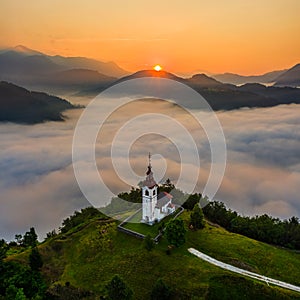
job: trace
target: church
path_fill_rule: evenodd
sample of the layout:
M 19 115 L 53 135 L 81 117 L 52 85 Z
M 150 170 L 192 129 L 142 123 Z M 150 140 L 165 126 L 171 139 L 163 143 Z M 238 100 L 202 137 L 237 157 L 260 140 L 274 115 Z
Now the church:
M 154 179 L 152 170 L 151 161 L 151 156 L 149 153 L 149 162 L 148 169 L 146 173 L 146 178 L 143 183 L 142 190 L 142 218 L 141 222 L 146 223 L 151 225 L 161 220 L 168 215 L 175 211 L 175 206 L 172 202 L 173 196 L 166 192 L 162 192 L 158 194 L 158 186 Z

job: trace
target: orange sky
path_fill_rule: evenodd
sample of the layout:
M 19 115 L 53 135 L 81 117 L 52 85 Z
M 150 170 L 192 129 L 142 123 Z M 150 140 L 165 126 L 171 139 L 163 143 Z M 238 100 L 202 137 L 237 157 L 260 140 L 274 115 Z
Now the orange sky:
M 300 1 L 296 0 L 195 0 L 183 1 L 153 0 L 149 1 L 137 0 L 112 0 L 108 1 L 92 0 L 81 1 L 77 0 L 1 0 L 0 9 L 0 48 L 22 44 L 28 47 L 50 54 L 59 54 L 67 56 L 85 56 L 107 61 L 112 60 L 129 71 L 148 68 L 157 63 L 161 64 L 167 71 L 178 72 L 209 71 L 214 73 L 233 72 L 244 74 L 257 74 L 277 69 L 287 68 L 300 62 Z

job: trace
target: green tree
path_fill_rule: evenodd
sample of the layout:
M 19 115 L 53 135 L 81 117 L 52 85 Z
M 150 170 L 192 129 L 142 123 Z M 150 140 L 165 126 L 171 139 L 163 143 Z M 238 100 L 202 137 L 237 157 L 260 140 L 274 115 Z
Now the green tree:
M 133 295 L 133 292 L 119 276 L 120 275 L 115 275 L 112 279 L 107 285 L 106 287 L 108 296 L 108 299 L 113 300 L 128 300 L 132 299 Z
M 195 204 L 195 205 L 191 213 L 190 218 L 190 225 L 192 225 L 194 229 L 200 229 L 204 228 L 205 224 L 204 217 L 204 215 L 201 208 L 200 208 L 199 204 Z
M 146 236 L 143 242 L 144 248 L 149 251 L 151 251 L 153 249 L 155 245 L 153 240 L 149 234 L 147 235 Z
M 35 227 L 31 227 L 29 231 L 24 234 L 23 241 L 23 245 L 26 247 L 35 247 L 37 243 L 37 235 L 34 228 Z
M 8 300 L 15 300 L 17 292 L 18 292 L 18 289 L 12 284 L 10 284 L 6 289 L 5 294 L 5 298 Z
M 42 266 L 43 266 L 43 262 L 40 254 L 37 248 L 36 247 L 32 249 L 30 254 L 29 257 L 29 263 L 31 270 L 35 271 L 39 271 Z
M 162 279 L 158 279 L 155 284 L 152 290 L 151 295 L 151 300 L 166 300 L 171 298 L 171 289 L 164 283 Z
M 6 257 L 6 253 L 9 247 L 8 246 L 4 239 L 1 239 L 0 242 L 0 261 Z
M 23 291 L 23 288 L 19 288 L 15 297 L 15 300 L 25 300 L 27 299 Z
M 169 193 L 170 192 L 175 188 L 174 184 L 171 182 L 169 178 L 162 184 L 162 186 L 160 188 L 161 191 L 164 191 Z
M 16 234 L 15 237 L 16 243 L 19 245 L 21 245 L 23 241 L 22 238 L 23 238 L 21 234 Z
M 199 194 L 195 193 L 195 194 L 190 195 L 187 199 L 182 205 L 182 207 L 188 210 L 192 210 L 196 204 L 198 204 L 201 198 L 201 194 Z
M 169 241 L 169 243 L 177 247 L 185 243 L 185 235 L 186 231 L 185 229 L 183 220 L 179 219 L 172 219 L 174 220 L 170 220 L 167 224 L 165 232 L 167 240 Z

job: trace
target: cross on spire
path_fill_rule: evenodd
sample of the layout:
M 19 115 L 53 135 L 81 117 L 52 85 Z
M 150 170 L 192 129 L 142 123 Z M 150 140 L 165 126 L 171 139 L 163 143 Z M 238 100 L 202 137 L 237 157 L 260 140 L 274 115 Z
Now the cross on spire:
M 150 151 L 148 155 L 149 161 L 149 165 L 151 168 L 151 155 Z

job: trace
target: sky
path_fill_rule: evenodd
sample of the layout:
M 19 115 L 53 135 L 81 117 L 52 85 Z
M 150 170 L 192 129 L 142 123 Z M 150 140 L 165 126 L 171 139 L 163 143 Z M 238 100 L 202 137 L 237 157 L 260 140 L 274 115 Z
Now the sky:
M 77 56 L 84 56 L 106 61 L 114 61 L 128 71 L 152 68 L 156 64 L 161 64 L 166 71 L 181 73 L 202 71 L 214 73 L 232 72 L 247 75 L 288 68 L 300 62 L 300 20 L 299 16 L 300 0 L 250 0 L 211 0 L 169 1 L 153 0 L 149 1 L 131 0 L 121 1 L 113 0 L 109 1 L 89 0 L 81 1 L 63 0 L 31 0 L 27 1 L 17 0 L 0 0 L 0 24 L 1 48 L 15 46 L 20 44 L 52 55 Z

